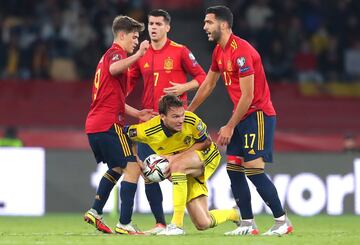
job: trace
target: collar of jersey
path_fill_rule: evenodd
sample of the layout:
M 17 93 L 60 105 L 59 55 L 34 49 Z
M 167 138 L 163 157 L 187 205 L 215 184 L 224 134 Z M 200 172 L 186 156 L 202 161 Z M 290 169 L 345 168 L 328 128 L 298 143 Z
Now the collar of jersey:
M 125 50 L 118 44 L 114 42 L 112 45 L 114 47 L 123 51 Z
M 155 50 L 152 46 L 151 44 L 150 46 L 152 51 L 155 52 L 161 52 L 163 50 L 170 44 L 171 40 L 169 39 L 168 38 L 165 44 L 161 49 L 157 50 Z
M 234 38 L 234 34 L 232 33 L 229 38 L 224 49 L 225 50 L 226 50 L 230 47 L 231 43 Z
M 167 137 L 171 137 L 173 134 L 164 124 L 162 120 L 160 120 L 161 124 L 161 127 L 163 131 Z

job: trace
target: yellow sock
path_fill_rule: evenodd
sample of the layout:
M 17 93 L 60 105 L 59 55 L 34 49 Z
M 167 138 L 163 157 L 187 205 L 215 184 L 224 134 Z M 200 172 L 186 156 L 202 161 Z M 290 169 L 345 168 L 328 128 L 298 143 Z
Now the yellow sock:
M 235 209 L 230 209 L 222 210 L 217 209 L 209 211 L 212 221 L 211 228 L 223 223 L 227 221 L 234 221 L 236 222 L 240 220 L 239 212 Z
M 173 201 L 174 211 L 171 223 L 175 224 L 178 227 L 183 227 L 183 222 L 185 211 L 187 196 L 187 178 L 185 174 L 181 173 L 173 173 L 171 174 L 173 186 Z

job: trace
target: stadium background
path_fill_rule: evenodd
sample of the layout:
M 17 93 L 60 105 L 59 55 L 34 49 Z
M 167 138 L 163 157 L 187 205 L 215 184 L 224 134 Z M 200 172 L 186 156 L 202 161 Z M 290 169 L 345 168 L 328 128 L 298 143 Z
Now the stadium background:
M 83 130 L 84 121 L 89 107 L 93 72 L 102 52 L 112 43 L 111 21 L 117 14 L 126 14 L 145 22 L 147 10 L 160 7 L 169 10 L 173 18 L 169 37 L 177 42 L 187 45 L 193 52 L 199 63 L 207 70 L 210 64 L 212 47 L 202 29 L 204 10 L 207 6 L 226 3 L 235 14 L 234 32 L 252 43 L 260 51 L 267 74 L 274 104 L 278 114 L 277 132 L 275 138 L 276 164 L 269 166 L 270 177 L 277 177 L 280 184 L 287 179 L 285 204 L 291 212 L 301 215 L 328 214 L 360 214 L 360 169 L 354 160 L 360 157 L 360 16 L 360 2 L 353 0 L 310 0 L 290 1 L 243 0 L 227 1 L 194 0 L 172 1 L 168 0 L 142 1 L 111 0 L 73 1 L 50 0 L 44 1 L 6 0 L 0 3 L 0 137 L 10 125 L 17 129 L 19 137 L 26 147 L 40 147 L 45 149 L 45 163 L 24 170 L 23 166 L 31 162 L 26 156 L 14 164 L 15 157 L 24 153 L 16 152 L 9 158 L 2 157 L 11 150 L 3 147 L 0 151 L 0 215 L 5 215 L 9 212 L 24 211 L 27 207 L 20 206 L 14 211 L 8 209 L 14 201 L 23 203 L 24 192 L 35 191 L 42 200 L 34 204 L 44 208 L 35 215 L 45 212 L 79 212 L 87 209 L 95 189 L 92 183 L 92 176 L 97 170 Z M 217 129 L 225 123 L 231 112 L 232 107 L 220 80 L 217 89 L 197 112 L 207 123 L 215 136 Z M 128 103 L 138 107 L 141 94 L 141 83 L 130 96 Z M 22 184 L 12 184 L 10 189 L 6 187 L 14 170 L 19 178 L 28 183 L 29 190 Z M 306 206 L 303 211 L 290 201 L 295 199 Z M 226 186 L 226 180 L 220 178 L 219 183 Z M 43 182 L 36 183 L 36 178 L 44 178 Z M 260 212 L 266 212 L 265 208 L 259 208 Z M 315 204 L 317 209 L 310 212 Z M 141 207 L 137 206 L 137 211 L 142 211 Z M 139 197 L 138 202 L 145 201 Z

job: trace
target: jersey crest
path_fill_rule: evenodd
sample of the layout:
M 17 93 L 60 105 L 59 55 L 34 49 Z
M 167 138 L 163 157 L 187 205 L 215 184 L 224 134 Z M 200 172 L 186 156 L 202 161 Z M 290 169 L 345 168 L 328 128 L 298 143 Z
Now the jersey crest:
M 169 57 L 165 59 L 164 62 L 164 69 L 167 71 L 165 72 L 170 72 L 173 68 L 173 59 L 172 59 Z
M 190 136 L 186 136 L 184 139 L 184 144 L 189 145 L 191 141 L 191 137 Z

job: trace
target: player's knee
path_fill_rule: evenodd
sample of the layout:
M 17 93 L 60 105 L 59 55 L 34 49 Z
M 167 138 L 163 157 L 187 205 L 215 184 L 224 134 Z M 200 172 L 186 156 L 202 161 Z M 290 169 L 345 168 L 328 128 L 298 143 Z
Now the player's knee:
M 196 229 L 200 231 L 201 231 L 205 230 L 209 228 L 211 224 L 210 220 L 200 220 L 202 221 L 197 221 L 195 224 Z
M 113 171 L 119 174 L 122 174 L 122 169 L 119 167 L 115 167 L 111 169 L 113 170 Z
M 130 169 L 126 169 L 124 172 L 124 179 L 122 180 L 133 183 L 137 183 L 139 178 L 141 174 L 140 175 L 140 170 L 136 168 L 132 168 Z

